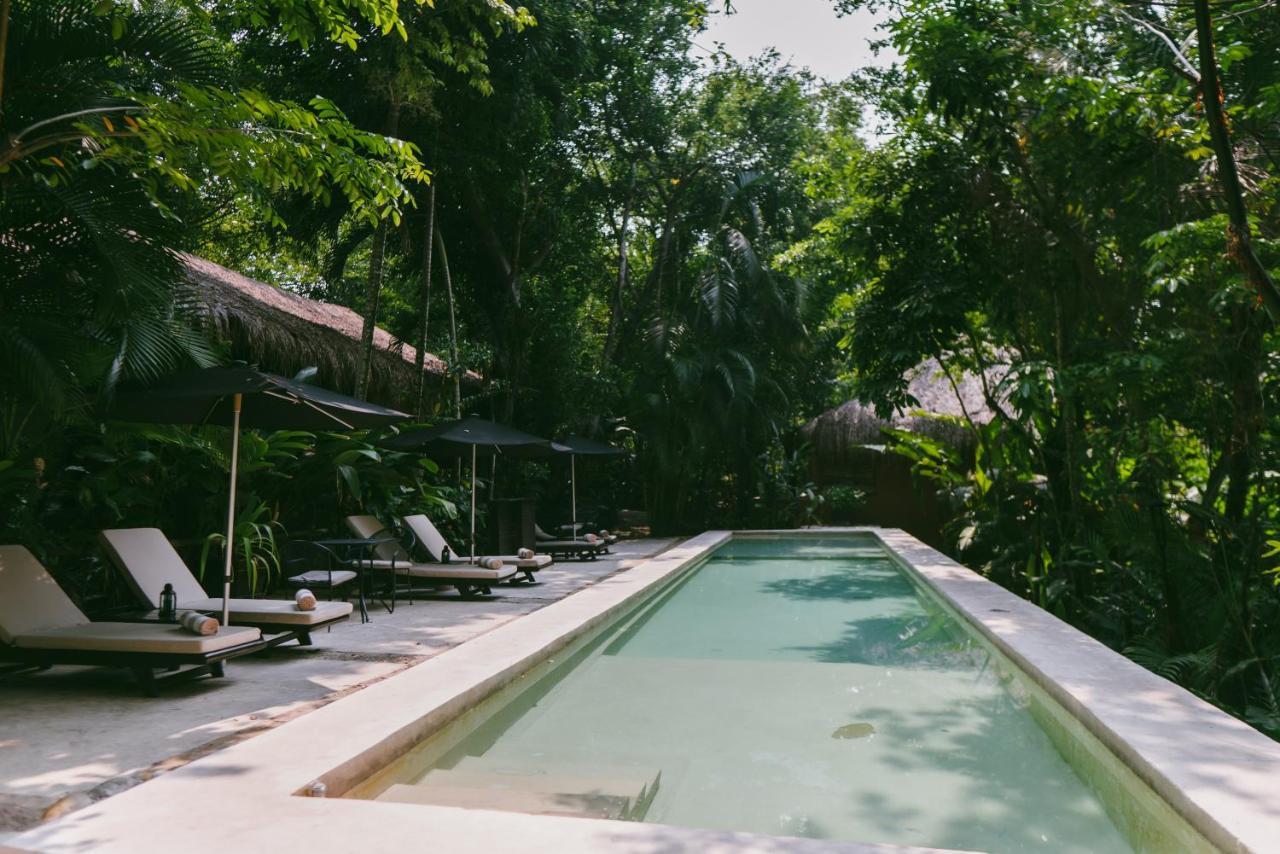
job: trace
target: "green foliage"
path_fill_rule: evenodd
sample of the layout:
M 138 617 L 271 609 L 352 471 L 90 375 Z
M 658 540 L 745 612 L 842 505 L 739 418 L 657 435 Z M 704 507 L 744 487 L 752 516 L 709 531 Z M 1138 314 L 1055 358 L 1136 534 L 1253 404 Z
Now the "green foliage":
M 250 597 L 268 592 L 278 580 L 281 567 L 277 536 L 278 523 L 270 519 L 270 507 L 261 501 L 239 509 L 232 528 L 231 543 L 234 578 L 237 571 L 244 580 L 245 589 L 240 593 Z M 216 559 L 218 553 L 225 555 L 228 536 L 224 533 L 210 533 L 205 539 L 198 564 L 199 577 L 204 580 L 221 575 L 209 572 L 211 559 L 220 564 Z
M 856 83 L 898 133 L 834 180 L 822 158 L 810 178 L 811 192 L 831 207 L 806 257 L 838 257 L 857 285 L 833 305 L 829 324 L 842 333 L 850 383 L 884 410 L 910 406 L 906 370 L 928 357 L 983 376 L 990 423 L 977 426 L 972 457 L 918 435 L 894 433 L 892 448 L 909 459 L 923 483 L 947 497 L 954 515 L 949 530 L 957 557 L 1150 667 L 1276 735 L 1279 600 L 1267 577 L 1263 542 L 1276 531 L 1274 382 L 1275 339 L 1234 262 L 1222 254 L 1224 230 L 1208 132 L 1183 64 L 1153 32 L 1185 33 L 1189 10 L 1178 6 L 1126 11 L 1086 2 L 1013 6 L 981 0 L 894 3 L 890 37 L 904 64 Z M 1248 203 L 1262 236 L 1256 249 L 1273 269 L 1278 266 L 1274 159 L 1262 153 L 1274 138 L 1280 111 L 1265 95 L 1275 84 L 1276 67 L 1256 60 L 1280 45 L 1275 19 L 1248 23 L 1223 15 L 1218 22 L 1226 101 L 1233 113 L 1242 174 L 1251 175 Z

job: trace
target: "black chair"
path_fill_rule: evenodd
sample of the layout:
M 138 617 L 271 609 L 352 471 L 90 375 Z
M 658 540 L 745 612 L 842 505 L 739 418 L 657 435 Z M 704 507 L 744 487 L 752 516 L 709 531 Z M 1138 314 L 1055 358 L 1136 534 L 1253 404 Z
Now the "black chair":
M 346 602 L 348 586 L 359 583 L 359 573 L 355 570 L 333 550 L 321 544 L 303 540 L 291 540 L 284 546 L 283 563 L 288 585 L 295 590 L 306 588 L 314 591 L 321 590 L 327 591 L 327 597 L 331 602 L 337 593 Z

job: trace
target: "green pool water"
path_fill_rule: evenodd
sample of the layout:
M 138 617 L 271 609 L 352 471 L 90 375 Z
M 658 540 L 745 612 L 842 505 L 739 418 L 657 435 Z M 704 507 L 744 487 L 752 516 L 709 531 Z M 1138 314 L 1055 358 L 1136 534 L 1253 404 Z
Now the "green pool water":
M 1093 793 L 1068 765 L 980 644 L 917 589 L 873 537 L 733 539 L 699 568 L 599 636 L 439 755 L 430 768 L 485 779 L 557 776 L 567 779 L 650 778 L 659 771 L 661 784 L 643 820 L 677 825 L 853 841 L 911 844 L 996 852 L 1109 852 L 1132 851 Z

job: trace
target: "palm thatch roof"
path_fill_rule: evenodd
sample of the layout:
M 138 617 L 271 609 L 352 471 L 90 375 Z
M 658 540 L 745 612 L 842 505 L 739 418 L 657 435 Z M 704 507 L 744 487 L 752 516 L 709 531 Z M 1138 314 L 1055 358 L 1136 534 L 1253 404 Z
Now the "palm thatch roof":
M 881 418 L 872 406 L 856 400 L 851 400 L 818 416 L 803 427 L 802 432 L 811 444 L 815 469 L 842 469 L 854 463 L 866 447 L 883 445 L 885 428 L 905 430 L 930 437 L 959 448 L 971 447 L 974 441 L 969 423 L 982 424 L 992 421 L 996 414 L 986 401 L 982 379 L 976 374 L 966 373 L 950 381 L 936 360 L 928 359 L 909 372 L 908 392 L 920 404 L 916 407 L 896 409 L 889 418 Z M 987 370 L 987 385 L 995 390 L 1007 368 L 997 365 Z
M 230 342 L 233 356 L 288 376 L 312 365 L 319 369 L 319 380 L 329 388 L 350 392 L 354 387 L 363 320 L 360 314 L 346 307 L 313 300 L 251 278 L 203 258 L 183 253 L 181 257 L 194 290 L 195 304 L 219 334 Z M 416 350 L 378 326 L 374 334 L 375 357 L 372 364 L 371 392 L 382 400 L 403 400 L 416 392 L 415 368 Z M 448 373 L 445 361 L 432 353 L 424 354 L 424 371 L 436 379 L 428 385 L 441 385 Z M 479 382 L 479 375 L 469 371 L 463 381 Z

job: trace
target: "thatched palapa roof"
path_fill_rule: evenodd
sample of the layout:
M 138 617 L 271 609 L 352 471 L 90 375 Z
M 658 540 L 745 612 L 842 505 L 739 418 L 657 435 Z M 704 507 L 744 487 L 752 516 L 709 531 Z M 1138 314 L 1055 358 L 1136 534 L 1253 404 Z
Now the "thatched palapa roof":
M 341 392 L 353 390 L 363 322 L 361 315 L 344 306 L 317 301 L 253 279 L 208 260 L 185 253 L 181 256 L 195 291 L 196 302 L 217 331 L 231 342 L 233 356 L 288 376 L 311 365 L 319 369 L 321 383 Z M 416 392 L 415 369 L 416 350 L 380 327 L 375 329 L 371 387 L 381 399 L 403 399 Z M 424 354 L 424 371 L 435 377 L 439 385 L 447 374 L 447 364 L 433 353 Z M 470 371 L 463 381 L 474 382 L 481 378 Z
M 962 448 L 972 445 L 973 439 L 968 422 L 983 424 L 991 421 L 996 414 L 986 402 L 980 376 L 968 373 L 956 377 L 953 385 L 936 360 L 930 359 L 917 366 L 909 375 L 908 393 L 920 403 L 916 407 L 896 410 L 888 420 L 877 416 L 874 407 L 856 400 L 851 400 L 822 414 L 805 425 L 802 432 L 811 443 L 815 464 L 824 469 L 841 469 L 853 463 L 860 452 L 884 443 L 884 428 L 893 428 L 919 433 Z M 992 389 L 996 389 L 1007 367 L 995 366 L 987 371 L 987 384 Z

